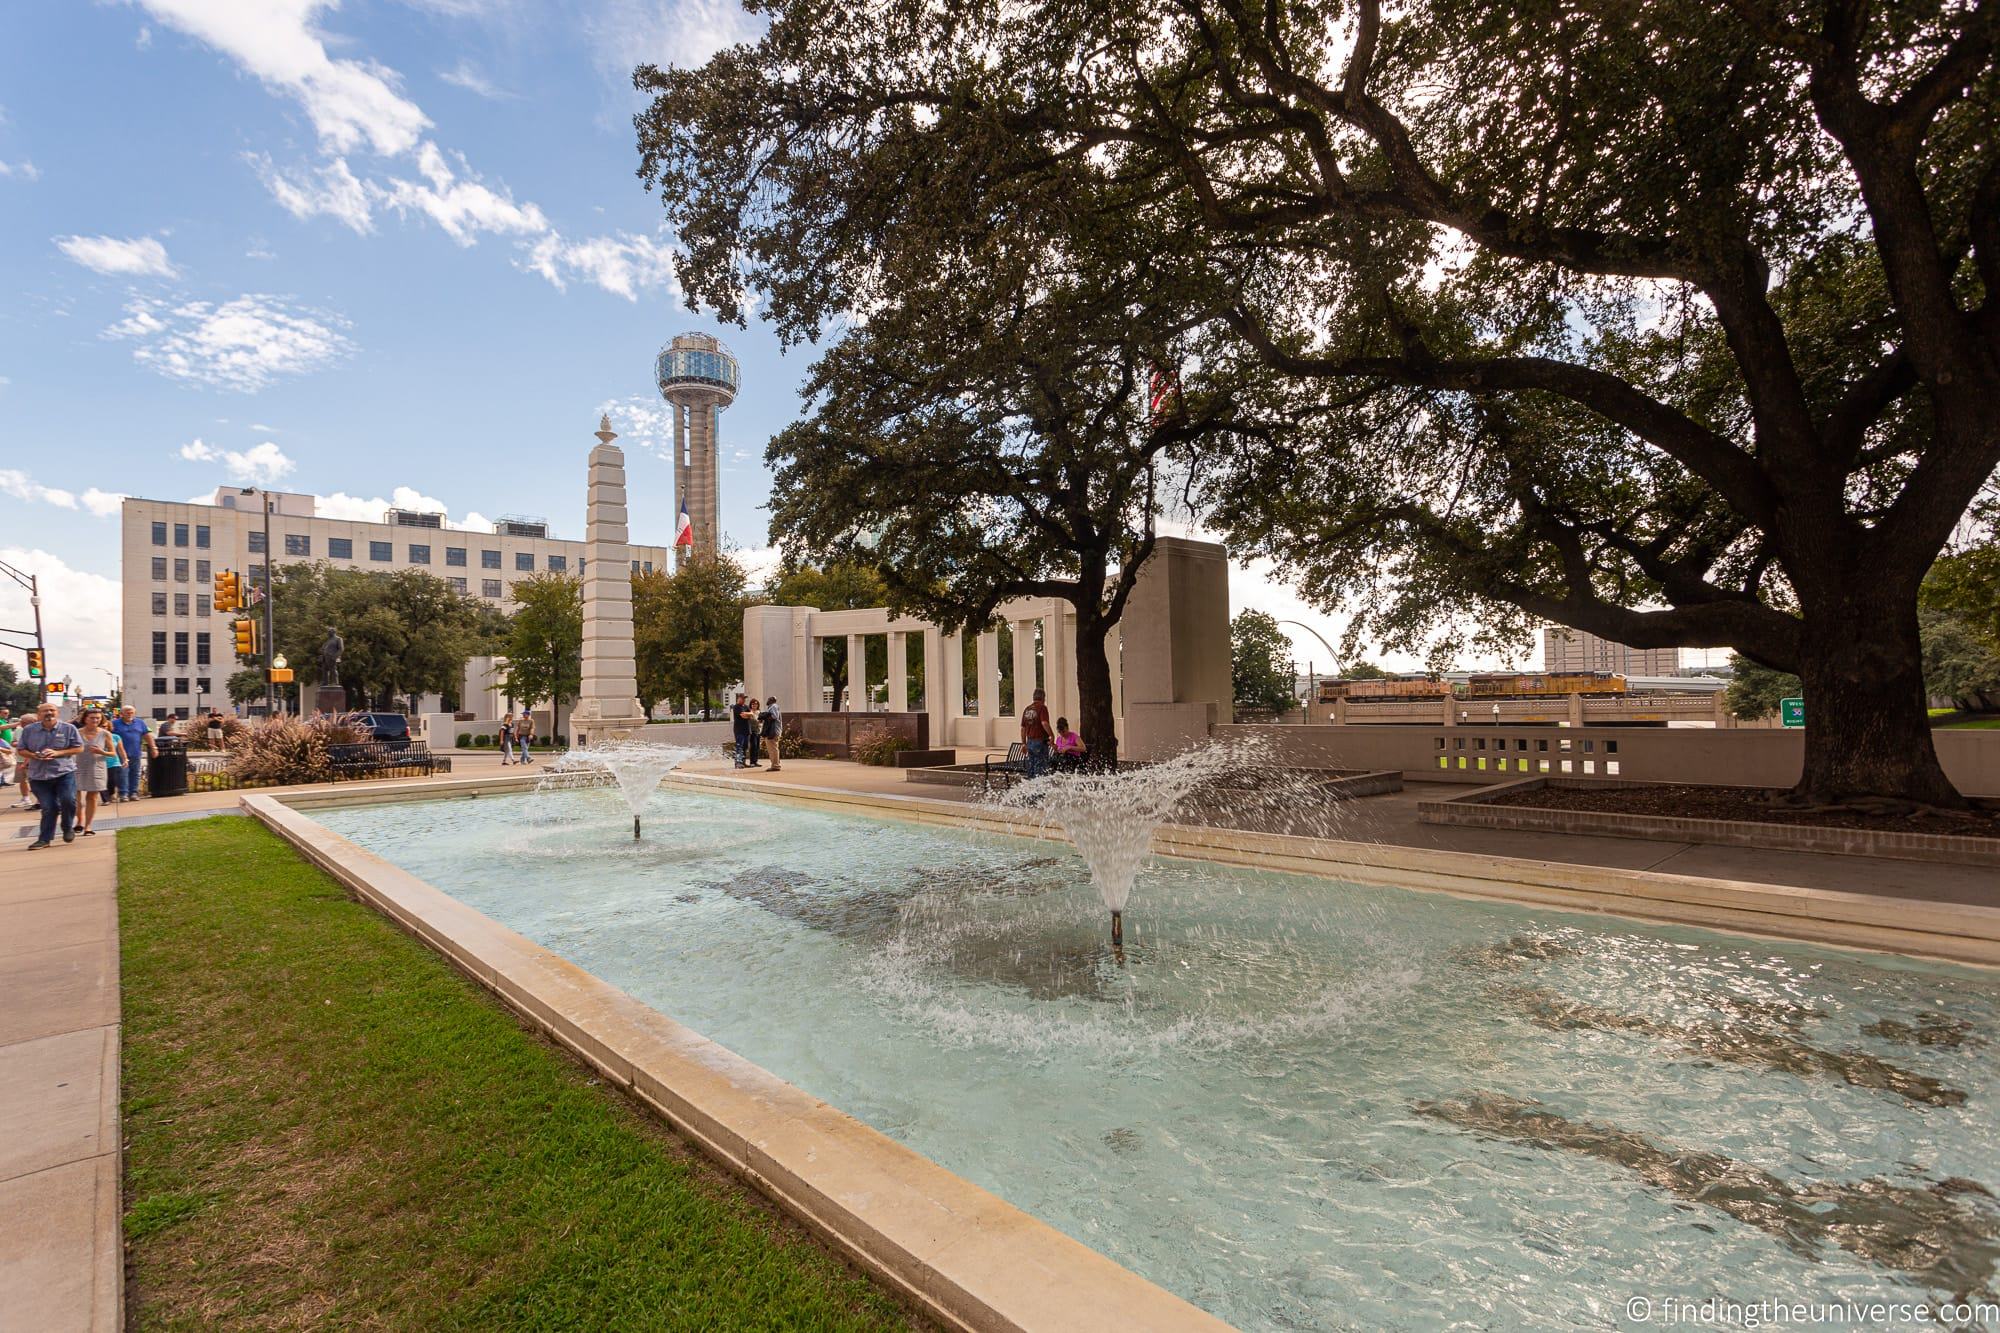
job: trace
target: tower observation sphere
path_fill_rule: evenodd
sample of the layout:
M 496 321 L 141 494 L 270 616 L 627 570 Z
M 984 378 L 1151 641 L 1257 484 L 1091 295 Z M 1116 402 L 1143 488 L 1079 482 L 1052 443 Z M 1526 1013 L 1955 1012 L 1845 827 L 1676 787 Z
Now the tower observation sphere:
M 702 333 L 682 333 L 662 348 L 656 359 L 656 382 L 661 396 L 673 409 L 676 524 L 682 511 L 688 515 L 692 533 L 692 550 L 712 557 L 719 549 L 719 484 L 718 469 L 719 413 L 733 401 L 740 383 L 737 359 L 719 339 Z M 691 546 L 676 544 L 677 561 L 685 561 Z

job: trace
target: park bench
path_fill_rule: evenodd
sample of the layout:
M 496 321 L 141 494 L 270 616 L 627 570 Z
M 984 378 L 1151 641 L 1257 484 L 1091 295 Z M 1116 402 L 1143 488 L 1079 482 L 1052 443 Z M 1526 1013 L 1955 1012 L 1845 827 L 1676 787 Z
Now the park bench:
M 984 756 L 982 763 L 982 774 L 984 781 L 990 785 L 997 779 L 1004 782 L 1029 776 L 1025 746 L 1021 741 L 1009 744 L 1003 759 L 996 763 L 994 753 L 990 752 Z
M 412 743 L 400 746 L 375 741 L 329 745 L 329 755 L 338 781 L 364 778 L 425 775 L 450 772 L 452 762 L 449 756 L 434 754 L 427 745 Z

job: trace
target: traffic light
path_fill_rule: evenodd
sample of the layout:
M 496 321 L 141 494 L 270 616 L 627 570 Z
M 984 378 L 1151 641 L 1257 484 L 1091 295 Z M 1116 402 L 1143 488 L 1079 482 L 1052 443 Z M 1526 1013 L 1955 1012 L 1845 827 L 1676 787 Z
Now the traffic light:
M 32 681 L 45 678 L 45 663 L 43 651 L 38 648 L 27 649 L 27 678 Z
M 46 695 L 59 696 L 65 693 L 62 683 L 50 681 L 44 686 Z
M 255 658 L 259 653 L 258 623 L 254 618 L 246 617 L 232 620 L 235 649 L 238 656 L 244 658 Z
M 235 571 L 224 569 L 214 575 L 214 597 L 215 609 L 219 611 L 229 611 L 237 609 L 243 605 L 241 595 L 240 577 Z

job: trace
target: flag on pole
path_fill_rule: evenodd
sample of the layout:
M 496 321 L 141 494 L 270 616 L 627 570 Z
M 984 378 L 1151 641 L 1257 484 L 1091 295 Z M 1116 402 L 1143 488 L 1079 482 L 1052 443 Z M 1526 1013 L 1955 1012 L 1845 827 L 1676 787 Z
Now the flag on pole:
M 1167 420 L 1176 407 L 1180 389 L 1177 376 L 1155 364 L 1149 378 L 1149 408 L 1152 426 L 1157 429 Z
M 692 550 L 694 545 L 691 520 L 684 499 L 679 514 L 676 536 L 672 545 L 677 548 L 684 546 Z

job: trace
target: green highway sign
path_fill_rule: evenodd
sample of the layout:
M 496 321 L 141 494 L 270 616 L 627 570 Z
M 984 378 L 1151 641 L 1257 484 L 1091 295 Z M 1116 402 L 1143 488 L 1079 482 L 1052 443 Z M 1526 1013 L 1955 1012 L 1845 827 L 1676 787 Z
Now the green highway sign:
M 1805 702 L 1803 698 L 1793 697 L 1781 699 L 1781 718 L 1783 727 L 1803 727 L 1805 723 Z

